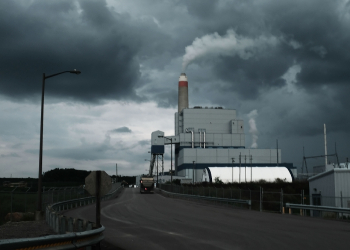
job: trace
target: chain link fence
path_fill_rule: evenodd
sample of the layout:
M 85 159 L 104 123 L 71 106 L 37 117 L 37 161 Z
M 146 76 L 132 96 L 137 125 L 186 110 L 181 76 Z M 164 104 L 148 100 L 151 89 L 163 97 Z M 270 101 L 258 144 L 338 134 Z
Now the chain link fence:
M 10 191 L 0 191 L 0 225 L 6 222 L 5 218 L 8 213 L 12 213 L 17 212 L 22 213 L 26 213 L 22 219 L 23 220 L 32 220 L 34 217 L 34 212 L 37 210 L 37 192 L 30 192 L 30 188 L 28 188 L 24 191 L 19 191 L 15 188 Z M 43 202 L 42 207 L 43 211 L 45 211 L 45 207 L 49 204 L 62 201 L 90 196 L 81 185 L 78 187 L 57 187 L 43 188 L 42 199 Z M 13 220 L 12 216 L 10 216 L 9 220 Z M 33 213 L 32 215 L 28 213 Z

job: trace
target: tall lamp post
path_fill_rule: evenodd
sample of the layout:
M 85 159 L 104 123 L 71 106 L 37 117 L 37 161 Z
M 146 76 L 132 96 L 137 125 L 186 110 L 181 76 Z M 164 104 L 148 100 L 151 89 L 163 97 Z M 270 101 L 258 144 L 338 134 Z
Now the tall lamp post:
M 171 186 L 172 184 L 172 138 L 164 137 L 166 136 L 159 135 L 158 138 L 165 138 L 171 141 Z
M 70 71 L 65 71 L 50 75 L 46 76 L 43 72 L 42 89 L 41 112 L 40 136 L 40 144 L 39 161 L 39 165 L 38 184 L 38 188 L 37 207 L 36 220 L 39 220 L 41 216 L 40 214 L 42 210 L 42 195 L 41 191 L 42 187 L 42 161 L 43 141 L 43 128 L 44 108 L 44 100 L 45 84 L 45 80 L 52 77 L 65 73 L 80 74 L 81 72 L 77 70 L 74 70 Z

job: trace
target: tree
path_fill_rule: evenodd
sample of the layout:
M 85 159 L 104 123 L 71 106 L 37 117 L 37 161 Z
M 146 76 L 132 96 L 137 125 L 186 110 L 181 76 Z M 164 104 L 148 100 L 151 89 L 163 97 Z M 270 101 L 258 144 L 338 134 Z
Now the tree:
M 219 177 L 215 177 L 214 179 L 214 183 L 217 184 L 223 184 L 223 183 L 222 179 L 221 181 Z

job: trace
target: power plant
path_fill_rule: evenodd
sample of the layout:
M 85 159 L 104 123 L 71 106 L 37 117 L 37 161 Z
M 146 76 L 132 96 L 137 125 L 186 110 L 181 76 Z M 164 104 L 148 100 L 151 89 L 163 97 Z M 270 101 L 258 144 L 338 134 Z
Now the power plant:
M 171 167 L 174 171 L 171 174 L 181 178 L 189 179 L 195 182 L 210 181 L 214 181 L 210 169 L 215 168 L 215 172 L 223 179 L 229 182 L 236 180 L 241 181 L 242 172 L 238 176 L 233 176 L 235 171 L 239 168 L 240 173 L 242 168 L 247 167 L 252 169 L 257 168 L 266 167 L 270 168 L 283 167 L 289 171 L 292 181 L 296 173 L 296 167 L 291 163 L 282 163 L 281 158 L 282 153 L 280 149 L 266 149 L 246 148 L 245 143 L 244 122 L 236 117 L 236 110 L 232 109 L 225 109 L 221 107 L 207 107 L 195 106 L 189 109 L 188 84 L 188 80 L 186 74 L 182 73 L 179 78 L 178 87 L 178 112 L 175 113 L 175 135 L 166 135 L 161 131 L 153 131 L 151 137 L 151 164 L 150 170 L 151 174 L 156 163 L 160 161 L 163 170 L 164 145 L 170 145 L 175 148 L 174 161 L 171 154 Z M 228 168 L 232 168 L 232 176 L 228 173 Z

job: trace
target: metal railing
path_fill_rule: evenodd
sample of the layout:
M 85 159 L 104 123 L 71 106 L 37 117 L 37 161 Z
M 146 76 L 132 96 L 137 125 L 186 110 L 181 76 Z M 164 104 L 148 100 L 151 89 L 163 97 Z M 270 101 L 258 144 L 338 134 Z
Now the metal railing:
M 208 197 L 217 198 L 222 198 L 232 200 L 250 200 L 251 204 L 250 206 L 251 210 L 256 210 L 261 212 L 266 211 L 282 213 L 283 206 L 286 202 L 293 203 L 300 201 L 302 204 L 306 201 L 308 201 L 305 196 L 303 191 L 298 194 L 288 194 L 284 193 L 282 189 L 279 191 L 265 191 L 261 186 L 259 190 L 244 189 L 229 187 L 201 186 L 186 185 L 178 186 L 180 185 L 161 184 L 160 187 L 162 190 L 174 193 Z
M 292 213 L 291 209 L 300 209 L 300 214 L 303 215 L 305 214 L 304 210 L 317 211 L 323 211 L 328 212 L 337 213 L 337 217 L 339 218 L 339 215 L 340 213 L 345 214 L 350 214 L 350 208 L 336 207 L 326 206 L 308 205 L 294 204 L 286 203 L 286 207 L 290 209 L 289 212 L 290 215 Z
M 51 228 L 57 233 L 61 234 L 34 238 L 10 239 L 0 240 L 0 246 L 1 250 L 14 249 L 29 249 L 46 248 L 50 247 L 51 250 L 76 249 L 87 247 L 86 249 L 91 249 L 91 246 L 97 244 L 104 239 L 103 233 L 105 227 L 96 228 L 96 224 L 92 222 L 74 218 L 68 218 L 59 213 L 62 211 L 74 208 L 91 204 L 96 201 L 96 197 L 86 197 L 88 198 L 83 198 L 60 202 L 46 206 L 46 221 Z M 123 189 L 120 185 L 119 187 L 102 197 L 101 200 L 107 200 Z
M 218 202 L 227 203 L 227 204 L 232 203 L 247 205 L 248 205 L 249 209 L 251 209 L 251 200 L 234 199 L 228 198 L 224 198 L 205 196 L 198 195 L 184 194 L 172 192 L 169 192 L 162 189 L 160 189 L 161 191 L 161 193 L 163 193 L 168 196 L 173 197 L 178 197 L 190 199 L 202 200 Z

